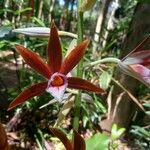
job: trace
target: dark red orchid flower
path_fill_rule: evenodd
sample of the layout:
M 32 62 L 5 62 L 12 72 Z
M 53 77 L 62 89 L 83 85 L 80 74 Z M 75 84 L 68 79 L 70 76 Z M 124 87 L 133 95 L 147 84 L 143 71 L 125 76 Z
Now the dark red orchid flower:
M 56 100 L 61 101 L 62 101 L 63 96 L 65 91 L 67 87 L 70 88 L 80 89 L 98 93 L 100 93 L 104 92 L 103 89 L 102 89 L 83 79 L 75 77 L 67 77 L 67 74 L 73 69 L 83 56 L 87 47 L 89 43 L 89 40 L 86 40 L 81 43 L 74 48 L 69 55 L 65 58 L 63 62 L 62 63 L 62 58 L 61 45 L 59 40 L 57 28 L 53 22 L 51 29 L 49 41 L 47 50 L 48 56 L 48 63 L 44 62 L 40 56 L 28 49 L 23 47 L 24 46 L 18 45 L 16 47 L 17 51 L 19 52 L 29 66 L 42 75 L 47 79 L 47 81 L 33 85 L 28 88 L 25 90 L 17 97 L 11 102 L 8 109 L 10 109 L 20 104 L 33 97 L 41 94 L 45 92 L 46 91 L 50 93 Z
M 76 131 L 74 129 L 74 141 L 70 141 L 66 136 L 60 129 L 54 128 L 50 128 L 50 130 L 59 140 L 60 138 L 60 140 L 64 145 L 66 149 L 67 150 L 84 150 L 86 149 L 86 145 L 84 140 L 82 136 Z

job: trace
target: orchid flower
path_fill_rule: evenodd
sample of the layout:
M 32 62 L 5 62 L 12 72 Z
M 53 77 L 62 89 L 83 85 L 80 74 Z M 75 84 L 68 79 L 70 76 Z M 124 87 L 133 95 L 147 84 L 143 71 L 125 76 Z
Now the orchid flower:
M 150 87 L 150 50 L 141 50 L 146 42 L 149 40 L 150 36 L 149 36 L 143 40 L 135 49 L 119 62 L 119 66 L 121 69 L 122 70 L 127 74 L 137 79 L 142 82 L 149 87 Z
M 54 23 L 52 23 L 48 46 L 47 50 L 48 58 L 47 62 L 44 62 L 44 61 L 40 56 L 28 49 L 23 47 L 24 46 L 18 45 L 16 46 L 16 50 L 20 53 L 26 63 L 37 72 L 42 75 L 47 79 L 45 82 L 37 83 L 39 84 L 32 85 L 25 90 L 13 100 L 10 104 L 8 109 L 11 109 L 16 106 L 22 103 L 35 96 L 37 96 L 45 92 L 45 91 L 51 94 L 54 98 L 60 102 L 62 101 L 64 93 L 65 92 L 67 87 L 69 88 L 80 89 L 98 93 L 100 93 L 104 92 L 103 89 L 102 89 L 83 79 L 76 77 L 68 77 L 67 74 L 73 69 L 83 56 L 87 47 L 89 43 L 89 40 L 86 40 L 81 43 L 74 48 L 66 57 L 62 63 L 62 58 L 61 45 L 60 43 L 57 29 Z

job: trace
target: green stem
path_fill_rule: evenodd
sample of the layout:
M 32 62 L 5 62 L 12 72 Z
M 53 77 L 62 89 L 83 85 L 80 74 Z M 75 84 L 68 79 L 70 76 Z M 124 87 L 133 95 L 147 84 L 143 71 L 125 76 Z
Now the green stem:
M 111 57 L 106 58 L 102 59 L 101 59 L 88 64 L 83 67 L 90 67 L 98 64 L 105 63 L 119 63 L 120 61 L 120 59 Z
M 38 146 L 39 150 L 43 150 L 43 148 L 36 134 L 34 134 L 35 140 Z
M 75 106 L 74 111 L 75 111 L 74 115 L 75 114 L 73 122 L 73 126 L 74 130 L 78 131 L 79 125 L 80 114 L 81 100 L 81 91 L 79 91 L 76 97 L 75 102 Z M 78 15 L 77 13 L 78 20 L 77 24 L 78 36 L 78 43 L 82 42 L 83 40 L 83 12 L 80 12 L 79 9 L 82 3 L 82 0 L 78 0 L 78 5 L 77 3 L 78 7 L 77 5 L 78 9 Z M 78 77 L 82 77 L 83 61 L 84 60 L 81 60 L 77 67 L 77 75 Z

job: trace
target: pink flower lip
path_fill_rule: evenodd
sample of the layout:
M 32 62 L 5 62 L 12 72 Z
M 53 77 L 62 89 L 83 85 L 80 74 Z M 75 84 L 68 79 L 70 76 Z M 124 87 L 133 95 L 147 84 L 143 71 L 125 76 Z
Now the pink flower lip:
M 54 98 L 60 102 L 62 101 L 63 97 L 63 96 L 68 85 L 68 81 L 66 76 L 60 73 L 56 72 L 50 77 L 49 81 L 48 79 L 48 84 L 46 90 L 46 91 L 51 94 Z

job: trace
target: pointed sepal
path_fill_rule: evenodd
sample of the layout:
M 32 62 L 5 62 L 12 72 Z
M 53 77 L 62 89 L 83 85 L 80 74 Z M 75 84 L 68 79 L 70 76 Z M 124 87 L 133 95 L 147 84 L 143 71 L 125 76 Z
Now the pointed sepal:
M 61 46 L 58 34 L 57 28 L 54 23 L 52 23 L 51 28 L 51 30 L 49 39 L 47 51 L 48 53 L 48 64 L 50 69 L 52 73 L 59 72 L 61 66 L 62 60 L 62 55 Z
M 50 128 L 50 130 L 59 140 L 60 138 L 60 140 L 64 145 L 66 149 L 67 150 L 73 150 L 72 144 L 68 138 L 66 136 L 60 129 L 54 128 Z
M 92 92 L 99 93 L 103 93 L 104 91 L 104 90 L 98 87 L 86 80 L 76 77 L 69 77 L 68 80 L 68 87 L 71 88 L 85 90 Z
M 83 138 L 78 132 L 74 130 L 74 150 L 86 150 L 86 147 L 85 142 Z
M 10 104 L 8 108 L 8 110 L 9 110 L 21 104 L 31 98 L 35 96 L 37 96 L 45 92 L 45 90 L 47 86 L 47 82 L 43 82 L 41 83 L 40 83 L 33 85 L 29 87 L 17 96 Z
M 65 59 L 63 63 L 62 64 L 60 71 L 60 73 L 65 74 L 65 75 L 69 73 L 79 62 L 85 53 L 85 51 L 89 43 L 89 40 L 86 40 L 84 41 L 75 47 L 68 55 Z
M 51 72 L 48 66 L 42 59 L 40 56 L 28 49 L 23 47 L 24 46 L 18 45 L 16 45 L 16 48 L 17 50 L 23 58 L 28 65 L 36 71 L 42 75 L 47 78 L 49 78 L 51 74 Z

